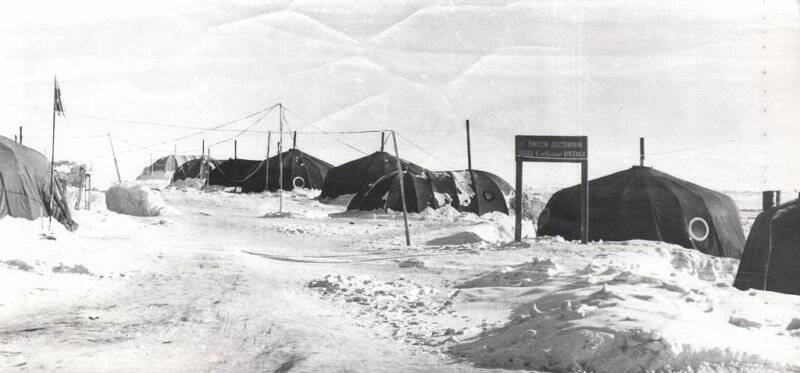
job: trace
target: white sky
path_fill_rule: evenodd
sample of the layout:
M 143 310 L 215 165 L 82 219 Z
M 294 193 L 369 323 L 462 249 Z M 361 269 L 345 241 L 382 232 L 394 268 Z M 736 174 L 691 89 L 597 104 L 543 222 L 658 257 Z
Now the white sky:
M 647 137 L 648 164 L 680 177 L 720 190 L 799 188 L 800 156 L 796 150 L 800 134 L 800 27 L 797 1 L 485 1 L 317 1 L 218 2 L 204 1 L 112 1 L 30 2 L 0 5 L 0 134 L 11 137 L 24 124 L 26 143 L 46 153 L 49 134 L 53 75 L 58 74 L 70 123 L 59 121 L 58 136 L 91 138 L 62 138 L 57 141 L 57 157 L 91 162 L 100 178 L 114 175 L 107 142 L 106 132 L 114 136 L 124 178 L 133 179 L 150 160 L 171 152 L 199 153 L 201 138 L 209 144 L 229 138 L 233 133 L 209 133 L 169 142 L 194 131 L 91 119 L 78 114 L 206 127 L 249 114 L 279 101 L 316 126 L 330 131 L 393 128 L 435 156 L 431 158 L 403 140 L 399 143 L 402 156 L 432 169 L 465 168 L 464 118 L 472 121 L 474 166 L 500 174 L 513 184 L 513 138 L 515 134 L 589 135 L 591 177 L 600 176 L 638 163 L 638 136 Z M 328 136 L 306 135 L 300 138 L 300 148 L 335 164 L 361 156 Z M 527 182 L 535 185 L 570 184 L 578 178 L 569 168 L 531 166 Z M 240 157 L 264 157 L 265 135 L 248 133 L 239 139 Z M 366 152 L 376 150 L 379 136 L 351 135 L 338 138 Z M 232 143 L 212 147 L 212 157 L 232 156 Z M 289 115 L 291 128 L 311 130 L 302 120 Z M 275 129 L 276 119 L 271 115 L 256 127 Z M 166 143 L 145 151 L 134 147 Z M 229 128 L 246 128 L 245 121 Z

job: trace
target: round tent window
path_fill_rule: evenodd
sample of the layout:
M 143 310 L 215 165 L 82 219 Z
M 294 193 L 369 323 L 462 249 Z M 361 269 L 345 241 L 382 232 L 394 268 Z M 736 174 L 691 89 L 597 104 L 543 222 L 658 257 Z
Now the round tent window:
M 540 212 L 540 213 L 537 220 L 537 227 L 542 227 L 546 225 L 549 220 L 550 216 L 550 210 L 546 208 Z
M 708 224 L 705 219 L 698 217 L 694 217 L 690 222 L 688 227 L 688 231 L 692 239 L 696 241 L 705 241 L 708 237 L 710 229 Z
M 305 182 L 303 178 L 298 176 L 299 177 L 295 177 L 292 182 L 294 186 L 295 187 L 299 188 L 303 188 L 305 186 Z
M 495 194 L 492 192 L 487 190 L 482 193 L 483 198 L 487 201 L 493 201 L 495 198 Z

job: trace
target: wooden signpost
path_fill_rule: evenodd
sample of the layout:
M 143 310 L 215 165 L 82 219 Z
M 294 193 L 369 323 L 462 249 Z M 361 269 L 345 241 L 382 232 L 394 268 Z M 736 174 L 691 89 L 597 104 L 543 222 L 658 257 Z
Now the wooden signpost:
M 516 178 L 515 221 L 515 241 L 521 241 L 522 203 L 522 192 L 523 162 L 564 162 L 581 164 L 581 191 L 580 195 L 581 231 L 581 240 L 584 244 L 588 242 L 589 222 L 588 197 L 589 193 L 588 180 L 588 138 L 584 136 L 529 136 L 517 135 L 515 139 Z

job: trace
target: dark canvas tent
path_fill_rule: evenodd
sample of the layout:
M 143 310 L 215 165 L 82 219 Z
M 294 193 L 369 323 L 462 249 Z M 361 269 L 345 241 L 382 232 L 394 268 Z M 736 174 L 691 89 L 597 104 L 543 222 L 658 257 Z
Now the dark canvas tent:
M 352 200 L 348 203 L 347 210 L 356 210 L 369 211 L 381 208 L 399 211 L 403 209 L 398 173 L 396 171 L 378 179 L 377 181 L 354 196 Z M 427 207 L 438 208 L 443 206 L 436 200 L 431 183 L 428 177 L 408 173 L 404 173 L 403 177 L 406 200 L 406 207 L 408 212 L 420 212 Z
M 511 185 L 497 175 L 489 172 L 478 170 L 463 170 L 461 171 L 452 171 L 452 178 L 456 184 L 456 188 L 459 192 L 460 196 L 458 200 L 460 207 L 456 207 L 461 211 L 465 211 L 474 213 L 480 215 L 490 212 L 496 211 L 509 214 L 509 204 L 514 196 L 514 191 Z
M 54 196 L 50 194 L 51 176 L 50 164 L 42 154 L 5 137 L 0 136 L 0 218 L 7 216 L 29 219 L 33 219 L 44 216 L 53 216 L 69 230 L 75 230 L 78 226 L 72 219 L 66 201 L 62 198 L 64 191 L 58 182 L 53 189 Z
M 283 165 L 283 190 L 292 190 L 296 187 L 312 189 L 320 189 L 329 171 L 334 167 L 330 164 L 298 149 L 291 149 L 282 153 L 280 158 L 276 155 L 269 159 L 269 191 L 277 191 L 280 187 L 280 161 Z M 242 184 L 243 192 L 264 192 L 266 181 L 266 165 L 262 162 L 252 171 L 250 176 Z
M 388 153 L 384 152 L 376 152 L 370 155 L 354 160 L 348 162 L 333 168 L 329 171 L 322 186 L 321 198 L 336 198 L 341 195 L 358 193 L 370 185 L 376 182 L 381 177 L 391 173 L 397 171 L 397 165 L 396 158 Z M 422 175 L 425 170 L 421 167 L 410 162 L 401 159 L 401 167 L 404 171 L 408 171 L 417 175 Z
M 201 156 L 189 155 L 168 155 L 157 160 L 149 166 L 144 168 L 141 174 L 137 178 L 137 180 L 156 179 L 171 179 L 176 171 L 178 170 L 181 165 L 190 160 L 202 158 Z
M 178 167 L 178 168 L 174 173 L 172 179 L 173 182 L 180 180 L 184 180 L 188 178 L 207 179 L 211 170 L 217 167 L 217 161 L 211 158 L 206 157 L 198 159 L 194 159 L 187 161 Z
M 404 185 L 407 202 L 406 209 L 411 212 L 420 212 L 427 207 L 438 208 L 449 205 L 462 212 L 472 212 L 480 215 L 488 212 L 497 211 L 505 213 L 509 212 L 508 199 L 513 196 L 513 190 L 510 185 L 496 175 L 484 171 L 475 170 L 471 171 L 442 171 L 436 172 L 426 171 L 421 175 L 406 173 L 404 177 Z M 372 185 L 359 192 L 348 204 L 348 210 L 359 210 L 370 211 L 378 208 L 391 209 L 397 211 L 402 210 L 402 202 L 397 171 L 381 178 Z
M 710 255 L 737 258 L 741 255 L 744 244 L 744 237 L 737 208 L 730 197 L 648 167 L 635 167 L 589 181 L 589 240 L 621 241 L 635 239 L 654 240 L 676 244 L 688 248 L 693 248 Z M 551 197 L 539 218 L 537 235 L 559 235 L 571 241 L 580 238 L 580 184 L 559 191 Z
M 228 159 L 228 160 L 217 162 L 216 167 L 209 171 L 208 185 L 214 185 L 232 187 L 242 187 L 246 181 L 264 161 L 241 159 Z
M 748 236 L 735 279 L 734 286 L 739 289 L 746 290 L 751 288 L 800 295 L 800 234 L 800 200 L 796 200 L 774 207 L 759 214 Z

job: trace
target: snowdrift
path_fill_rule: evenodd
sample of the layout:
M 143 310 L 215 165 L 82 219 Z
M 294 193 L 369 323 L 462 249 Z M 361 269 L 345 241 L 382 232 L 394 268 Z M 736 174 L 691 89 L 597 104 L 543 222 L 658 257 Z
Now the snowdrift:
M 166 209 L 166 205 L 159 191 L 139 185 L 121 184 L 110 187 L 106 193 L 106 205 L 109 210 L 123 214 L 138 216 L 158 216 Z
M 643 241 L 630 241 L 621 243 L 578 245 L 562 242 L 545 243 L 542 253 L 551 256 L 485 273 L 456 285 L 471 302 L 482 301 L 484 289 L 504 289 L 511 299 L 510 321 L 499 327 L 485 331 L 449 348 L 452 354 L 482 367 L 552 371 L 626 372 L 631 371 L 796 371 L 800 355 L 799 331 L 791 330 L 800 300 L 783 294 L 763 292 L 740 292 L 730 286 L 738 261 L 714 257 L 668 244 Z

